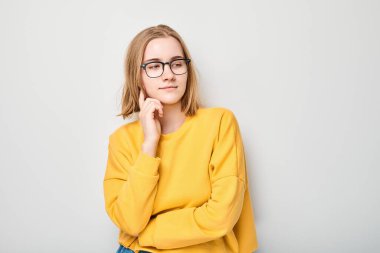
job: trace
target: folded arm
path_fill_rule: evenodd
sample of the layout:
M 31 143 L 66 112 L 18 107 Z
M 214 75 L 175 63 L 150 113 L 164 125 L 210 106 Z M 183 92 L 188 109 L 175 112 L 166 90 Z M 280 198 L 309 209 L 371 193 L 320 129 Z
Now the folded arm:
M 120 137 L 111 135 L 109 140 L 108 153 L 108 158 L 106 171 L 103 183 L 104 189 L 105 207 L 108 215 L 116 226 L 125 232 L 133 236 L 137 236 L 145 227 L 148 223 L 150 219 L 157 190 L 157 184 L 159 177 L 158 172 L 158 168 L 160 161 L 160 157 L 153 157 L 145 153 L 141 152 L 133 162 L 130 154 L 125 146 L 121 144 L 122 139 Z
M 210 179 L 212 186 L 212 192 L 209 200 L 201 206 L 174 210 L 162 213 L 151 219 L 147 226 L 138 236 L 140 245 L 145 246 L 151 246 L 161 249 L 168 249 L 184 247 L 202 243 L 217 239 L 225 235 L 232 230 L 239 218 L 241 213 L 244 201 L 244 195 L 246 188 L 245 164 L 243 146 L 238 125 L 233 113 L 227 110 L 222 117 L 218 134 L 215 142 L 213 151 L 210 162 Z

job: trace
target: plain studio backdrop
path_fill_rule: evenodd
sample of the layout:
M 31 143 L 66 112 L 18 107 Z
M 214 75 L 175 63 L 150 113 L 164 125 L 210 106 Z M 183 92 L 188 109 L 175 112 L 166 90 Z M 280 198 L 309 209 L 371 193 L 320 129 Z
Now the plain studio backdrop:
M 119 113 L 123 72 L 123 61 L 128 44 L 139 31 L 153 25 L 166 24 L 177 30 L 187 43 L 200 76 L 201 97 L 207 107 L 225 107 L 231 109 L 237 117 L 243 137 L 260 249 L 258 253 L 374 252 L 379 249 L 380 209 L 379 199 L 380 109 L 380 62 L 380 2 L 367 0 L 211 1 L 26 1 L 2 1 L 0 5 L 0 131 L 0 252 L 67 253 L 85 252 L 100 253 L 116 251 L 118 230 L 105 213 L 102 184 L 106 166 L 108 138 L 111 132 L 130 121 L 114 116 Z

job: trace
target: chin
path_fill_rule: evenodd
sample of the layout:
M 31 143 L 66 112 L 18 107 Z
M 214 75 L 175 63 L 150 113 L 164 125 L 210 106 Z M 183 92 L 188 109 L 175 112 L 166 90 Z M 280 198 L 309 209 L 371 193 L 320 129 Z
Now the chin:
M 179 103 L 181 102 L 181 98 L 166 97 L 162 97 L 158 99 L 160 100 L 159 101 L 164 104 L 170 105 Z
M 173 105 L 179 103 L 180 103 L 181 100 L 160 100 L 161 103 L 167 105 Z

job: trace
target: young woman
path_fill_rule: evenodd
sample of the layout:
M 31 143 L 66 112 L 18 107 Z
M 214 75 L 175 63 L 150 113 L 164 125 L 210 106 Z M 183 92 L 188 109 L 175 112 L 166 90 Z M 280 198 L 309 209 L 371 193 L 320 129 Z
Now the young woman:
M 249 191 L 243 144 L 237 120 L 232 111 L 222 107 L 205 108 L 200 105 L 196 71 L 188 49 L 178 33 L 167 25 L 158 25 L 144 30 L 137 34 L 128 47 L 125 65 L 126 80 L 124 84 L 121 115 L 124 119 L 138 112 L 138 119 L 116 129 L 109 137 L 108 158 L 104 181 L 105 210 L 112 221 L 120 230 L 118 253 L 130 252 L 223 253 L 251 253 L 258 248 L 253 211 Z

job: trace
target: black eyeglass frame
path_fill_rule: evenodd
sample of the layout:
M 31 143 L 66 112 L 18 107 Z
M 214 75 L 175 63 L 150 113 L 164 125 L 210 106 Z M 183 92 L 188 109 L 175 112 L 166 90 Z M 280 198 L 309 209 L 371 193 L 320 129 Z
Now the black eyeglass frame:
M 189 71 L 185 70 L 187 71 L 181 74 L 175 74 L 171 68 L 171 64 L 175 61 L 180 60 L 185 60 L 187 66 L 191 61 L 191 59 L 187 58 L 176 58 L 178 59 L 173 59 L 173 60 L 169 62 L 153 61 L 145 63 L 140 65 L 141 68 L 143 68 L 147 76 L 151 78 L 157 78 L 161 76 L 164 72 L 165 65 L 168 64 L 170 69 L 173 74 L 178 75 L 182 75 L 187 73 Z M 146 66 L 151 63 L 160 63 L 162 66 L 162 71 L 161 75 L 160 75 L 156 77 L 152 77 L 147 74 L 146 67 Z

